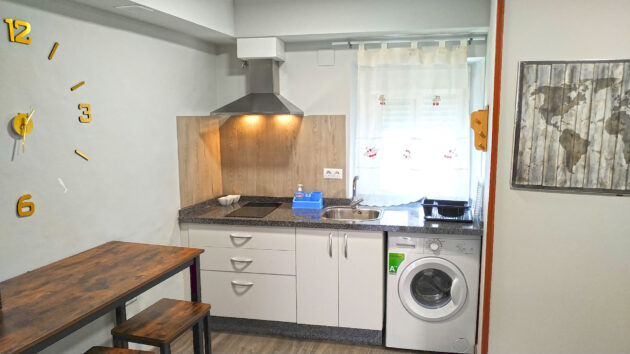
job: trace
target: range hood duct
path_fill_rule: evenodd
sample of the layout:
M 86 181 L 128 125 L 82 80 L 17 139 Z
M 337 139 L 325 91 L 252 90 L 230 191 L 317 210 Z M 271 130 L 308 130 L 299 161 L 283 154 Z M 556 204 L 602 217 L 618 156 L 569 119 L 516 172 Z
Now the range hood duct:
M 212 112 L 212 114 L 231 115 L 244 115 L 248 114 L 269 115 L 298 115 L 303 116 L 304 112 L 285 98 L 279 94 L 279 66 L 278 62 L 272 59 L 256 59 L 248 61 L 247 85 L 249 94 L 230 103 Z

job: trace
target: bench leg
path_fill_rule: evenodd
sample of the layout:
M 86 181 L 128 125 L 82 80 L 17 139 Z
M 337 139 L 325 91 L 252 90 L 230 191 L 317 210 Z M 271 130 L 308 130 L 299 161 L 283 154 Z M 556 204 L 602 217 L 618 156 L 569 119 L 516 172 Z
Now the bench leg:
M 115 313 L 116 315 L 116 325 L 118 325 L 123 322 L 126 321 L 126 307 L 124 303 L 122 306 L 116 307 Z M 124 340 L 114 337 L 113 338 L 113 345 L 114 347 L 123 348 L 128 348 L 128 342 Z
M 168 344 L 163 344 L 159 346 L 161 354 L 170 354 L 171 352 L 170 343 L 166 343 Z
M 203 327 L 205 343 L 205 354 L 211 354 L 211 345 L 210 330 L 209 321 L 210 317 L 208 313 L 205 317 L 204 315 L 203 323 L 204 323 Z
M 202 354 L 202 331 L 201 318 L 193 327 L 193 345 L 194 353 L 197 354 Z

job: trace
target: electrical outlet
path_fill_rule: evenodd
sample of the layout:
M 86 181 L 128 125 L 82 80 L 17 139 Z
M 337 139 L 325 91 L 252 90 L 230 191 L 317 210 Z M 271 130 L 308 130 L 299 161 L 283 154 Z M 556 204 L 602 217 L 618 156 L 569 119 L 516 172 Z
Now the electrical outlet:
M 323 170 L 323 178 L 326 179 L 342 179 L 343 177 L 343 169 L 325 168 Z

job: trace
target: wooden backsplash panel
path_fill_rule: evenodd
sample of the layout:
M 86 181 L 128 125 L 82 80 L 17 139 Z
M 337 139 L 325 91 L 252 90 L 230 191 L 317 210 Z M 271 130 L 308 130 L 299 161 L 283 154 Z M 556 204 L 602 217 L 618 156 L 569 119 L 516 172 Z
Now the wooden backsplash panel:
M 292 195 L 300 182 L 304 185 L 306 191 L 322 191 L 325 197 L 346 197 L 345 178 L 340 180 L 323 180 L 323 168 L 340 168 L 346 171 L 346 148 L 345 115 L 315 115 L 301 117 L 289 116 L 232 116 L 220 127 L 222 184 L 224 194 L 234 194 L 287 197 Z
M 180 207 L 186 207 L 219 196 L 223 193 L 221 170 L 219 120 L 212 116 L 198 117 L 191 117 L 183 116 L 177 118 L 178 157 L 179 163 Z

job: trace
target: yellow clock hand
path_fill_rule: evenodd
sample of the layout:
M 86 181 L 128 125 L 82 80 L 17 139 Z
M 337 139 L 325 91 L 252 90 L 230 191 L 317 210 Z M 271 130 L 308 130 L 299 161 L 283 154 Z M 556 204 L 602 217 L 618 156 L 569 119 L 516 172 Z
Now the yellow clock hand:
M 35 110 L 33 109 L 32 109 L 28 116 L 25 124 L 29 124 L 28 123 L 30 120 Z
M 23 135 L 22 148 L 24 154 L 25 148 L 25 143 L 26 129 L 27 125 L 24 123 L 23 122 L 22 129 L 22 137 Z
M 22 126 L 22 132 L 23 140 L 22 144 L 23 152 L 24 154 L 25 146 L 25 139 L 27 127 L 30 120 L 34 112 L 34 110 L 33 108 L 25 121 Z

